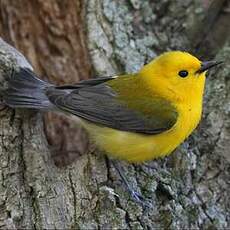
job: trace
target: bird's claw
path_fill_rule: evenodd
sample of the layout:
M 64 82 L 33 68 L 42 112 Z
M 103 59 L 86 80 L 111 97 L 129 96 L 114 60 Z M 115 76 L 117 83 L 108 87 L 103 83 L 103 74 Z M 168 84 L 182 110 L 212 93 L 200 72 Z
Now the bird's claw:
M 152 205 L 151 204 L 145 197 L 138 192 L 133 190 L 131 190 L 130 193 L 131 196 L 134 201 L 140 204 L 145 208 L 151 208 Z
M 135 191 L 129 183 L 126 177 L 122 172 L 122 170 L 119 164 L 116 163 L 116 161 L 112 161 L 114 167 L 117 171 L 119 173 L 120 177 L 122 180 L 125 186 L 127 191 L 128 191 L 130 195 L 133 200 L 134 201 L 139 204 L 142 205 L 143 208 L 150 208 L 152 207 L 151 202 L 147 201 L 139 192 Z

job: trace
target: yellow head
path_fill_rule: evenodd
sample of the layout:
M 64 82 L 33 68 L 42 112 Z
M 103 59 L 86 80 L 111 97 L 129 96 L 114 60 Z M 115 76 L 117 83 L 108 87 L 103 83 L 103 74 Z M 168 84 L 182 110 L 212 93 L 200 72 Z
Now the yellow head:
M 207 69 L 218 63 L 214 62 L 202 62 L 195 57 L 190 54 L 186 52 L 177 51 L 173 51 L 164 53 L 142 68 L 139 73 L 144 79 L 149 89 L 154 93 L 167 98 L 172 101 L 186 101 L 192 98 L 202 98 L 205 80 L 205 74 Z

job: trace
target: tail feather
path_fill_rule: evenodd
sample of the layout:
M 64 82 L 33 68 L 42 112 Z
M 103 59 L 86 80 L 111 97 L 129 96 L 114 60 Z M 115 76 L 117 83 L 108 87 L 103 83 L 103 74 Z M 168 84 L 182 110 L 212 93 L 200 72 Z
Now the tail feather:
M 30 70 L 26 68 L 20 68 L 20 70 L 19 71 L 14 73 L 9 80 L 8 85 L 8 89 L 4 92 L 3 99 L 5 103 L 6 104 L 11 107 L 15 108 L 20 107 L 26 108 L 45 109 L 50 108 L 52 105 L 46 95 L 46 89 L 52 85 L 44 81 L 43 81 L 36 77 L 35 73 Z

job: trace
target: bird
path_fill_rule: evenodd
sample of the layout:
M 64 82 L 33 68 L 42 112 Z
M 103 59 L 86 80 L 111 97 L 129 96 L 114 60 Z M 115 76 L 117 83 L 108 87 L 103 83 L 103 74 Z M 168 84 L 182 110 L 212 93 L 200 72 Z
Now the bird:
M 190 53 L 182 51 L 169 51 L 160 55 L 144 66 L 138 72 L 128 74 L 106 77 L 102 77 L 81 81 L 75 84 L 58 86 L 42 80 L 31 70 L 27 68 L 18 67 L 13 70 L 11 75 L 8 79 L 7 86 L 3 93 L 2 100 L 5 105 L 14 108 L 24 108 L 50 111 L 59 111 L 78 119 L 82 125 L 88 132 L 90 136 L 97 146 L 100 149 L 113 159 L 117 159 L 124 160 L 130 163 L 141 163 L 161 157 L 161 158 L 170 154 L 189 136 L 199 123 L 201 118 L 205 82 L 206 78 L 206 74 L 208 70 L 222 63 L 219 61 L 201 61 Z M 124 175 L 120 166 L 116 161 L 112 161 L 113 165 L 118 172 L 130 195 L 135 201 L 145 207 L 152 207 L 140 193 L 134 190 Z
M 75 84 L 58 86 L 42 80 L 31 70 L 24 68 L 19 68 L 14 70 L 12 75 L 8 80 L 8 87 L 5 91 L 3 97 L 3 102 L 10 107 L 15 108 L 29 108 L 43 110 L 61 111 L 79 119 L 83 127 L 88 131 L 90 136 L 98 147 L 100 149 L 113 158 L 127 161 L 131 163 L 139 163 L 169 155 L 178 146 L 188 137 L 197 126 L 200 121 L 202 112 L 202 105 L 206 75 L 207 70 L 220 64 L 220 62 L 214 61 L 201 61 L 190 53 L 182 51 L 169 51 L 160 55 L 144 66 L 137 73 L 125 74 L 117 76 L 102 77 L 81 81 Z

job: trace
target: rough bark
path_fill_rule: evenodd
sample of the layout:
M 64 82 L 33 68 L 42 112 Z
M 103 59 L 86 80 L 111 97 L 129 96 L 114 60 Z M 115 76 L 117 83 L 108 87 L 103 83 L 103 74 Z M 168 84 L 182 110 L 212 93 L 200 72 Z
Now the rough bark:
M 22 52 L 28 59 L 38 74 L 44 78 L 54 83 L 63 84 L 76 82 L 80 80 L 89 78 L 91 70 L 91 68 L 85 41 L 85 30 L 83 18 L 84 12 L 82 1 L 78 0 L 77 1 L 67 0 L 61 1 L 51 0 L 47 1 L 39 0 L 0 0 L 0 28 L 1 36 L 7 41 Z M 57 165 L 67 164 L 80 155 L 87 151 L 88 146 L 88 142 L 82 129 L 75 122 L 74 124 L 60 114 L 48 113 L 44 114 L 45 124 L 45 132 L 49 143 L 52 147 L 52 153 Z
M 229 121 L 230 105 L 230 86 L 229 82 L 230 68 L 227 64 L 211 74 L 207 83 L 203 118 L 200 126 L 185 144 L 169 157 L 142 165 L 130 165 L 122 163 L 124 172 L 135 189 L 141 191 L 145 197 L 150 200 L 152 207 L 145 210 L 139 205 L 131 200 L 129 196 L 122 186 L 121 180 L 110 163 L 102 154 L 97 153 L 83 154 L 79 159 L 68 166 L 61 168 L 56 167 L 48 149 L 43 130 L 41 115 L 34 111 L 19 111 L 5 110 L 0 112 L 0 167 L 1 171 L 0 182 L 0 227 L 5 228 L 80 228 L 85 229 L 104 228 L 132 228 L 137 229 L 158 228 L 185 229 L 189 228 L 216 229 L 230 228 L 229 175 L 229 155 L 230 125 Z M 219 36 L 211 36 L 215 30 L 227 32 L 225 28 L 217 28 L 216 23 L 220 20 L 223 25 L 229 25 L 229 14 L 224 13 L 227 8 L 226 1 L 218 1 L 218 5 L 211 16 L 216 15 L 214 21 L 207 13 L 210 5 L 209 1 L 204 1 L 203 5 L 198 1 L 162 1 L 158 5 L 149 0 L 140 1 L 86 0 L 85 5 L 86 24 L 88 37 L 87 42 L 92 63 L 98 75 L 135 71 L 152 58 L 163 51 L 173 49 L 185 49 L 197 54 L 214 56 L 218 59 L 229 60 L 230 56 L 229 38 L 219 31 Z M 9 50 L 4 42 L 0 42 L 0 91 L 5 85 L 5 78 L 9 77 L 11 67 L 26 63 L 19 57 L 20 63 L 15 60 L 15 51 Z M 208 52 L 207 48 L 200 48 L 204 39 L 213 52 Z M 209 28 L 204 34 L 200 32 L 208 23 Z M 216 5 L 216 0 L 211 3 Z M 204 25 L 201 20 L 206 20 Z

